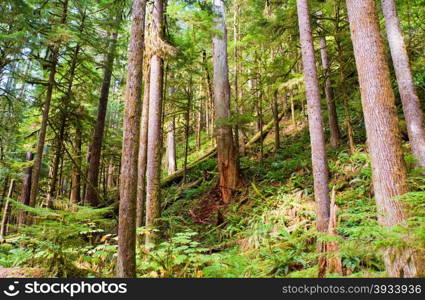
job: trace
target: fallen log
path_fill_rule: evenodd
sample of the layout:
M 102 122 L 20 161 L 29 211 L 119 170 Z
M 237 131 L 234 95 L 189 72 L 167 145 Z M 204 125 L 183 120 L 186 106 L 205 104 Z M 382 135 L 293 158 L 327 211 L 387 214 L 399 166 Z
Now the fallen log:
M 274 120 L 272 120 L 265 126 L 263 128 L 262 133 L 261 131 L 256 133 L 245 145 L 246 149 L 247 148 L 251 147 L 254 143 L 258 142 L 260 139 L 265 137 L 270 131 L 274 126 Z M 282 112 L 279 116 L 279 121 L 283 118 L 284 114 L 284 112 Z
M 245 144 L 245 148 L 249 148 L 258 141 L 266 136 L 274 126 L 274 119 L 267 124 L 267 125 L 263 127 L 263 132 L 258 132 Z M 217 150 L 216 146 L 210 148 L 200 157 L 186 166 L 186 171 L 188 171 L 201 163 L 211 157 L 215 155 Z M 175 172 L 165 177 L 161 181 L 161 186 L 165 186 L 175 180 L 183 176 L 185 171 L 183 167 Z M 279 116 L 279 121 L 284 117 L 284 111 Z
M 191 163 L 187 165 L 186 170 L 187 171 L 198 165 L 207 159 L 215 155 L 216 153 L 216 146 L 210 148 L 200 157 Z M 183 167 L 175 172 L 167 176 L 161 180 L 161 186 L 167 185 L 168 184 L 178 178 L 182 177 L 185 171 Z

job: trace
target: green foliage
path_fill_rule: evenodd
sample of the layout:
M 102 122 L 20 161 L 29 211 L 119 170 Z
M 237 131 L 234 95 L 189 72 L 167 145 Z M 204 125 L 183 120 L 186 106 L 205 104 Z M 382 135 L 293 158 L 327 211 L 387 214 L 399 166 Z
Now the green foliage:
M 34 224 L 30 226 L 20 228 L 20 234 L 17 241 L 21 247 L 23 247 L 32 253 L 32 258 L 27 263 L 42 265 L 48 269 L 51 276 L 66 277 L 77 277 L 86 273 L 76 265 L 79 258 L 83 256 L 90 250 L 84 247 L 87 243 L 93 244 L 97 236 L 107 230 L 112 225 L 110 220 L 105 220 L 104 215 L 110 213 L 110 208 L 96 209 L 84 206 L 77 206 L 73 204 L 65 202 L 61 203 L 63 210 L 54 210 L 46 208 L 33 208 L 25 206 L 15 201 L 12 202 L 17 208 L 26 210 L 29 214 L 33 216 Z
M 21 266 L 32 259 L 33 255 L 31 250 L 19 248 L 13 248 L 13 245 L 9 244 L 1 244 L 0 249 L 0 266 L 4 268 L 8 268 Z
M 167 241 L 162 242 L 148 249 L 140 248 L 138 250 L 137 269 L 141 276 L 154 277 L 198 277 L 201 275 L 200 271 L 209 258 L 205 253 L 208 249 L 201 246 L 199 242 L 194 239 L 198 233 L 189 230 L 177 233 Z

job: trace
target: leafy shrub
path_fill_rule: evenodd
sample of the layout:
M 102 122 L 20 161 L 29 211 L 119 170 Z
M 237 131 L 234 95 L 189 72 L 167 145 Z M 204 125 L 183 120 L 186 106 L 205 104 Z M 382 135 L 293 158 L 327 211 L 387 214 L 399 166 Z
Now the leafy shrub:
M 194 240 L 198 233 L 188 230 L 187 231 L 177 233 L 167 241 L 154 245 L 147 249 L 140 247 L 138 249 L 137 270 L 142 277 L 200 277 L 202 268 L 210 258 L 204 253 L 210 249 L 206 248 L 203 248 L 198 241 Z

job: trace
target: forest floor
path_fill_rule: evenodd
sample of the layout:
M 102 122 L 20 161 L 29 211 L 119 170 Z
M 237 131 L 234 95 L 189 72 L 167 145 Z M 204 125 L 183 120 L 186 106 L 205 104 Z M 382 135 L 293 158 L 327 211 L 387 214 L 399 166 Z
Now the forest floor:
M 15 267 L 11 268 L 0 268 L 0 278 L 28 278 L 26 277 L 33 278 L 42 278 L 48 275 L 46 271 L 46 270 L 39 268 L 24 268 Z
M 372 192 L 370 163 L 363 144 L 358 143 L 355 153 L 349 154 L 346 145 L 327 151 L 330 177 L 329 188 L 334 191 L 337 208 L 336 235 L 317 233 L 315 223 L 315 209 L 308 130 L 306 122 L 299 122 L 294 126 L 289 119 L 281 122 L 281 148 L 274 151 L 274 134 L 270 133 L 264 140 L 264 157 L 260 157 L 259 145 L 252 147 L 240 161 L 241 173 L 244 182 L 230 205 L 226 206 L 221 202 L 217 184 L 217 172 L 214 158 L 207 159 L 187 174 L 187 184 L 176 183 L 163 189 L 162 215 L 158 243 L 148 249 L 141 245 L 137 245 L 137 271 L 139 277 L 317 277 L 319 256 L 316 246 L 318 240 L 337 243 L 339 249 L 326 255 L 342 261 L 343 274 L 327 274 L 327 277 L 384 277 L 385 273 L 380 249 L 392 241 L 404 241 L 396 232 L 387 232 L 377 224 L 376 211 Z M 110 208 L 96 209 L 85 207 L 74 207 L 65 199 L 61 210 L 34 209 L 42 222 L 27 228 L 0 245 L 0 268 L 0 277 L 45 277 L 49 276 L 70 277 L 113 277 L 117 249 L 116 240 L 116 217 Z M 420 207 L 425 207 L 425 178 L 411 171 L 408 178 Z M 414 226 L 413 230 L 425 236 L 423 217 Z M 137 230 L 139 241 L 151 229 L 142 227 Z
M 149 265 L 151 258 L 145 258 L 143 266 L 154 271 L 145 273 L 145 276 L 252 277 L 316 277 L 318 255 L 316 251 L 315 208 L 312 188 L 313 182 L 310 166 L 310 156 L 307 124 L 302 122 L 292 125 L 291 121 L 281 121 L 282 137 L 281 149 L 275 152 L 273 148 L 274 134 L 270 133 L 264 140 L 264 158 L 259 157 L 259 148 L 251 148 L 247 156 L 241 159 L 241 167 L 244 184 L 233 203 L 226 207 L 221 203 L 216 184 L 215 177 L 210 180 L 206 180 L 198 187 L 187 190 L 171 202 L 163 213 L 163 219 L 166 224 L 162 233 L 168 230 L 167 241 L 163 246 L 178 248 L 194 241 L 190 254 L 177 251 L 170 254 L 172 258 L 180 257 L 186 263 L 186 255 L 190 257 L 188 264 L 173 263 L 156 269 Z M 329 253 L 340 258 L 343 265 L 343 274 L 331 274 L 327 276 L 384 276 L 382 262 L 374 247 L 363 242 L 374 238 L 367 233 L 377 225 L 370 181 L 371 171 L 367 156 L 361 144 L 353 155 L 349 155 L 346 147 L 342 146 L 336 150 L 329 149 L 330 188 L 335 190 L 338 213 L 338 237 L 322 236 L 323 239 L 335 239 L 341 243 L 339 253 Z M 173 242 L 176 232 L 192 232 L 183 243 Z M 174 194 L 168 191 L 168 200 Z M 211 170 L 209 165 L 205 162 L 205 168 Z

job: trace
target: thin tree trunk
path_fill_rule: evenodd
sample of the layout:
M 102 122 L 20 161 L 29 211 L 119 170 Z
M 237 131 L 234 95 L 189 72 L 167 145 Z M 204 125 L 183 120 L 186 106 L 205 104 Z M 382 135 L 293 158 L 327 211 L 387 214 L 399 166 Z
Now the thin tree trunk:
M 150 64 L 150 75 L 149 110 L 149 123 L 148 140 L 147 159 L 146 182 L 146 226 L 153 227 L 157 226 L 157 220 L 160 215 L 160 189 L 161 153 L 161 122 L 163 90 L 163 58 L 156 54 L 151 57 Z M 153 5 L 152 22 L 152 35 L 153 39 L 162 39 L 163 35 L 163 15 L 164 5 L 162 0 L 155 0 Z M 154 233 L 150 232 L 146 237 L 145 241 L 146 245 L 153 243 L 156 237 Z
M 53 198 L 55 197 L 58 179 L 58 172 L 59 170 L 62 153 L 62 149 L 65 130 L 65 117 L 64 113 L 61 113 L 61 125 L 59 133 L 56 139 L 56 148 L 54 162 L 52 168 L 52 174 L 49 191 L 47 197 L 47 205 L 49 208 L 53 208 Z
M 150 75 L 149 68 L 146 69 L 148 70 L 144 76 L 144 92 L 142 112 L 141 121 L 140 138 L 140 142 L 138 158 L 138 178 L 136 218 L 136 226 L 139 227 L 143 226 L 145 222 L 146 179 L 147 157 L 147 149 L 149 118 L 149 89 L 150 83 L 149 79 Z
M 233 139 L 232 126 L 228 124 L 230 116 L 230 89 L 228 77 L 227 50 L 227 34 L 225 22 L 225 8 L 223 0 L 213 0 L 213 10 L 216 15 L 215 21 L 216 23 L 216 30 L 220 33 L 213 36 L 213 53 L 214 75 L 213 77 L 214 89 L 213 93 L 215 110 L 217 141 L 217 162 L 220 175 L 219 186 L 224 204 L 230 203 L 232 195 L 240 183 L 240 179 L 238 165 L 238 159 Z
M 76 133 L 75 140 L 76 160 L 76 164 L 73 165 L 71 179 L 71 190 L 70 201 L 73 203 L 80 203 L 81 199 L 81 164 L 82 160 L 81 158 L 82 152 L 81 154 L 82 140 L 82 130 L 81 126 L 77 120 L 75 127 Z
M 171 120 L 170 120 L 168 124 L 167 141 L 167 165 L 168 173 L 169 175 L 173 173 L 177 170 L 176 159 L 176 153 L 175 132 L 175 117 L 173 116 Z
M 239 61 L 238 56 L 239 54 L 238 49 L 239 29 L 238 22 L 239 6 L 235 1 L 234 5 L 233 28 L 234 58 L 234 103 L 235 111 L 239 116 L 240 112 L 240 107 L 239 100 L 242 100 L 239 97 Z M 235 143 L 235 149 L 237 157 L 239 158 L 241 154 L 240 143 L 240 137 L 239 122 L 238 119 L 234 127 Z M 238 158 L 238 164 L 237 168 L 239 169 L 240 167 Z
M 53 176 L 51 181 L 50 188 L 47 200 L 48 205 L 49 209 L 53 207 L 53 197 L 55 197 L 55 194 L 57 182 L 58 164 L 58 160 L 61 160 L 60 169 L 59 188 L 56 196 L 59 196 L 62 192 L 62 185 L 63 157 L 63 151 L 62 151 L 67 119 L 67 112 L 65 111 L 69 104 L 69 101 L 72 97 L 72 91 L 76 69 L 77 64 L 77 60 L 80 49 L 80 44 L 77 44 L 75 48 L 69 72 L 70 76 L 68 83 L 66 95 L 62 101 L 62 108 L 60 112 L 61 120 L 60 130 L 57 139 L 57 146 L 54 165 L 53 172 Z M 82 24 L 80 30 L 82 32 Z M 83 19 L 83 25 L 84 23 L 84 17 Z
M 346 62 L 343 55 L 344 53 L 342 45 L 342 33 L 343 27 L 340 26 L 341 19 L 340 8 L 341 0 L 338 0 L 336 7 L 335 6 L 336 15 L 334 23 L 335 23 L 335 33 L 334 38 L 336 46 L 337 52 L 336 58 L 338 62 L 339 66 L 339 84 L 345 116 L 344 123 L 348 139 L 350 155 L 354 155 L 355 151 L 354 135 L 352 125 L 349 106 L 348 105 L 347 97 L 349 98 L 347 94 L 346 78 L 343 69 Z
M 115 184 L 115 178 L 114 180 L 115 172 L 115 168 L 113 160 L 111 159 L 108 165 L 108 172 L 107 183 L 107 187 L 108 191 L 110 191 L 114 188 Z
M 329 61 L 326 46 L 326 41 L 325 36 L 321 36 L 319 40 L 320 44 L 320 49 L 322 65 L 325 77 L 325 94 L 327 102 L 328 115 L 328 119 L 330 132 L 330 143 L 333 147 L 337 147 L 341 142 L 341 136 L 339 128 L 334 96 L 334 93 L 330 76 L 330 72 Z
M 330 205 L 328 185 L 328 174 L 327 161 L 325 147 L 325 141 L 323 129 L 323 123 L 321 111 L 319 85 L 317 74 L 312 34 L 310 22 L 309 11 L 307 0 L 297 0 L 298 23 L 299 23 L 302 57 L 304 72 L 304 79 L 307 99 L 309 127 L 311 143 L 311 151 L 313 170 L 314 188 L 314 192 L 317 208 L 317 228 L 319 232 L 326 232 L 328 228 L 329 217 L 330 213 Z
M 202 108 L 202 103 L 201 101 L 198 107 L 196 122 L 196 150 L 199 151 L 201 147 L 201 140 L 202 122 L 202 112 L 203 106 Z
M 30 201 L 29 206 L 34 207 L 35 206 L 37 197 L 40 177 L 42 164 L 43 153 L 45 142 L 48 121 L 53 89 L 55 84 L 55 79 L 56 69 L 58 61 L 60 44 L 58 42 L 52 47 L 51 58 L 51 62 L 50 71 L 47 88 L 45 101 L 43 110 L 41 126 L 39 133 L 33 170 L 32 179 L 31 191 L 30 196 Z M 64 0 L 63 3 L 63 10 L 60 24 L 64 24 L 66 23 L 68 8 L 68 0 Z
M 263 106 L 262 102 L 263 94 L 262 89 L 259 94 L 259 98 L 257 102 L 258 104 L 257 117 L 259 129 L 262 137 L 263 135 Z M 264 138 L 261 138 L 259 142 L 260 142 L 260 164 L 264 163 L 263 162 L 264 154 Z
M 2 208 L 4 203 L 5 198 L 7 194 L 8 184 L 9 180 L 9 176 L 7 175 L 4 180 L 3 182 L 2 193 L 0 205 L 0 212 Z
M 295 113 L 294 98 L 293 100 L 294 95 L 295 94 L 291 93 L 290 98 L 291 112 L 291 116 L 292 124 L 295 128 L 296 124 Z
M 276 89 L 273 94 L 272 110 L 274 123 L 275 139 L 275 153 L 277 153 L 277 152 L 280 147 L 280 130 L 279 121 L 280 123 L 279 116 L 278 97 L 278 92 Z
M 133 0 L 132 20 L 128 53 L 128 68 L 126 84 L 125 97 L 124 127 L 123 134 L 123 144 L 121 161 L 120 184 L 119 220 L 118 231 L 118 242 L 117 277 L 124 278 L 136 277 L 136 259 L 135 255 L 136 239 L 136 211 L 137 189 L 137 174 L 140 126 L 141 108 L 141 101 L 143 73 L 144 35 L 146 0 Z
M 99 101 L 96 124 L 90 148 L 90 157 L 87 178 L 87 185 L 85 197 L 85 201 L 84 202 L 92 206 L 98 206 L 98 184 L 99 170 L 104 131 L 108 100 L 112 74 L 118 34 L 116 31 L 112 35 L 105 63 L 104 74 Z M 118 25 L 119 21 L 117 21 Z
M 56 198 L 58 198 L 64 193 L 65 189 L 65 177 L 63 173 L 64 167 L 64 159 L 62 151 L 61 153 L 60 162 L 59 173 L 58 188 L 56 192 Z
M 182 184 L 184 185 L 186 182 L 187 169 L 188 161 L 189 143 L 190 123 L 190 112 L 192 104 L 192 91 L 191 87 L 192 83 L 192 77 L 190 77 L 189 82 L 189 84 L 187 96 L 188 100 L 185 115 L 185 131 L 184 129 L 185 137 L 184 160 L 183 167 L 183 171 L 184 169 Z
M 381 225 L 390 227 L 405 224 L 405 218 L 400 201 L 396 197 L 408 192 L 408 187 L 406 181 L 406 171 L 402 151 L 395 105 L 395 99 L 391 84 L 390 73 L 384 51 L 384 44 L 380 32 L 376 9 L 374 0 L 346 0 L 351 34 L 359 79 L 361 96 L 372 169 L 372 179 L 378 211 L 378 220 Z M 423 264 L 424 257 L 421 258 L 410 249 L 403 250 L 391 248 L 386 251 L 384 259 L 388 275 L 392 277 L 412 277 L 420 275 L 424 270 L 418 268 L 421 262 Z
M 0 232 L 0 240 L 3 240 L 5 235 L 7 232 L 7 225 L 10 212 L 10 198 L 12 197 L 14 186 L 15 181 L 13 178 L 10 182 L 9 189 L 7 196 L 7 198 L 4 209 L 4 212 L 1 225 Z
M 206 87 L 208 96 L 207 105 L 209 113 L 207 116 L 208 124 L 207 129 L 211 139 L 211 144 L 213 144 L 214 136 L 214 112 L 212 107 L 213 101 L 213 89 L 209 72 L 208 68 L 207 55 L 205 50 L 202 51 L 203 66 L 205 75 Z
M 31 186 L 32 165 L 25 168 L 23 178 L 21 193 L 20 198 L 20 202 L 25 205 L 29 205 Z M 18 217 L 18 224 L 23 224 L 26 222 L 25 217 L 26 217 L 26 213 L 24 210 L 20 210 Z M 33 160 L 33 155 L 32 151 L 27 151 L 26 156 L 26 161 L 28 162 Z
M 419 100 L 413 80 L 409 59 L 396 10 L 396 5 L 394 0 L 381 0 L 382 4 L 382 9 L 385 19 L 386 29 L 392 58 L 397 79 L 398 85 L 406 122 L 409 139 L 413 154 L 417 160 L 418 164 L 421 168 L 425 168 L 425 134 L 424 119 Z

